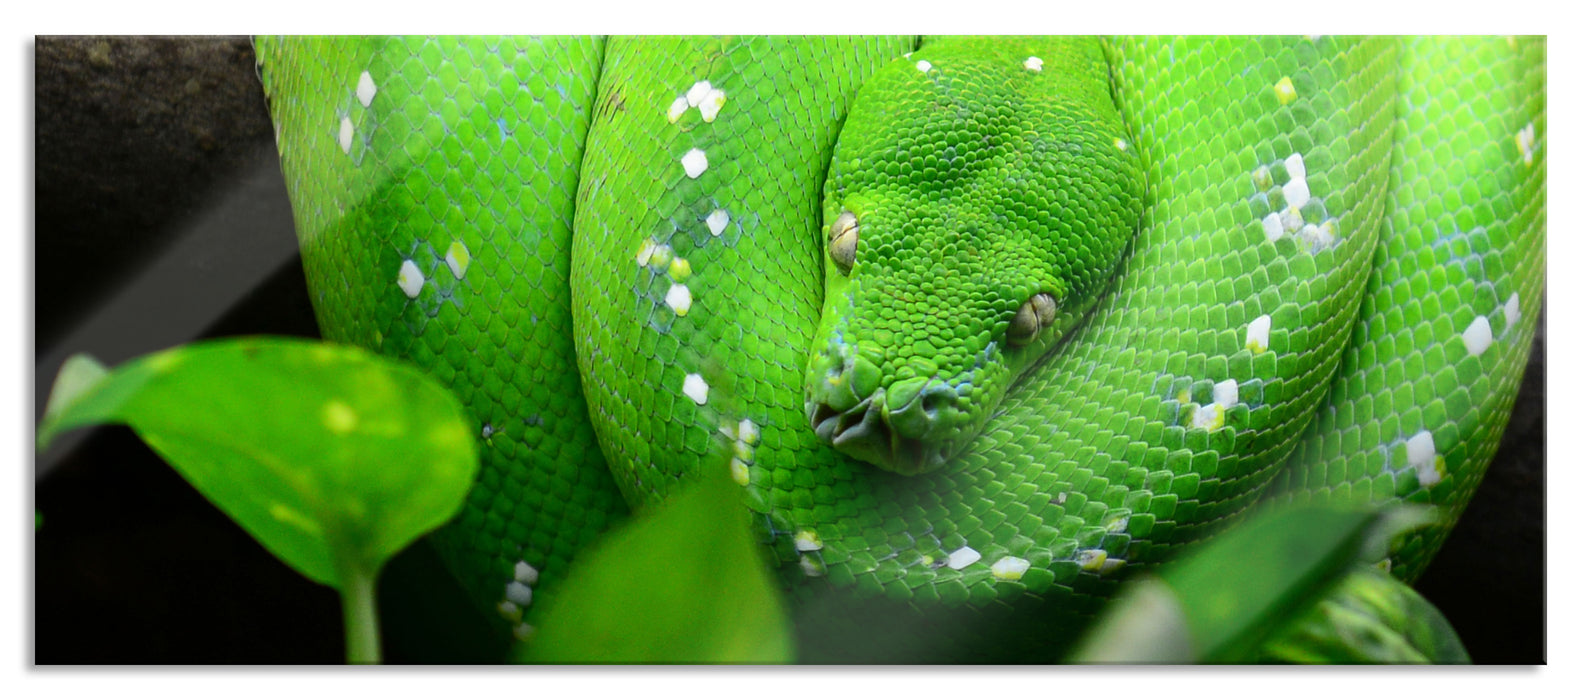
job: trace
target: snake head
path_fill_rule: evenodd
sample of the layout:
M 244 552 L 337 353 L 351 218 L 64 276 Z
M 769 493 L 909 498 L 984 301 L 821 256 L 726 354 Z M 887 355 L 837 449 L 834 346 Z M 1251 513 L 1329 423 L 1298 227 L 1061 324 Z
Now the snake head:
M 1142 169 L 1108 93 L 1102 56 L 1096 43 L 1028 46 L 1008 41 L 940 43 L 888 67 L 863 86 L 837 143 L 825 189 L 825 304 L 806 373 L 804 410 L 815 432 L 840 451 L 889 471 L 915 475 L 944 467 L 982 431 L 1018 380 L 1076 327 L 1112 277 L 1141 217 Z M 1042 71 L 1030 71 L 1025 57 L 1035 50 L 1043 55 Z M 1095 84 L 1071 83 L 1084 74 Z

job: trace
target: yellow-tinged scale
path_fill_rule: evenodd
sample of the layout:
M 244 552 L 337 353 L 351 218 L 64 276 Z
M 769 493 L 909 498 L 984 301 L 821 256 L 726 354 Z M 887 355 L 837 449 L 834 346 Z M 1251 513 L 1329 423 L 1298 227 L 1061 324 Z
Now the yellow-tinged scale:
M 1274 86 L 1276 96 L 1282 105 L 1288 105 L 1296 99 L 1297 95 L 1294 85 L 1288 75 L 1280 79 Z

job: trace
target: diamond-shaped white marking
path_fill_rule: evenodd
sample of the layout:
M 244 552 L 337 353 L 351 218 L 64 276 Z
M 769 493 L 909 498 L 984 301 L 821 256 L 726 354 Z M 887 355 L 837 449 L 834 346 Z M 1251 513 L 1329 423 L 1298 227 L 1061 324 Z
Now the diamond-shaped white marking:
M 682 389 L 683 393 L 698 405 L 704 405 L 707 401 L 709 386 L 699 374 L 689 374 L 685 377 Z
M 702 101 L 698 106 L 700 114 L 706 123 L 712 123 L 725 104 L 726 100 L 726 95 L 723 91 L 716 89 L 711 89 L 704 97 Z
M 695 179 L 708 169 L 708 162 L 706 154 L 701 149 L 693 148 L 686 153 L 680 160 L 688 177 Z
M 1474 318 L 1462 335 L 1464 342 L 1469 353 L 1474 356 L 1479 356 L 1490 347 L 1493 341 L 1492 329 L 1486 317 L 1481 315 Z
M 1030 561 L 1018 557 L 1006 556 L 991 565 L 991 571 L 995 578 L 1005 580 L 1019 580 L 1030 567 Z
M 506 585 L 505 590 L 506 599 L 511 602 L 522 607 L 526 607 L 531 604 L 532 598 L 532 591 L 530 587 L 518 581 L 513 581 Z
M 1410 438 L 1406 443 L 1408 463 L 1416 470 L 1420 485 L 1428 486 L 1438 482 L 1441 477 L 1436 466 L 1437 451 L 1431 433 L 1425 430 L 1419 432 Z
M 1272 323 L 1271 315 L 1266 314 L 1257 318 L 1248 325 L 1245 344 L 1247 348 L 1255 353 L 1260 353 L 1268 349 L 1270 331 Z
M 981 553 L 970 547 L 964 546 L 948 554 L 946 565 L 953 569 L 959 570 L 967 566 L 980 560 L 982 556 Z
M 1279 214 L 1271 212 L 1270 214 L 1266 215 L 1262 221 L 1267 239 L 1271 241 L 1275 241 L 1283 237 L 1285 232 L 1281 218 Z
M 687 92 L 685 97 L 688 105 L 694 107 L 699 106 L 712 89 L 710 82 L 706 80 L 702 80 L 695 83 Z
M 716 209 L 705 219 L 705 223 L 713 236 L 719 236 L 724 231 L 730 220 L 728 213 L 722 209 Z
M 341 121 L 338 142 L 344 153 L 349 154 L 351 148 L 354 131 L 353 123 L 349 117 L 343 117 Z
M 363 71 L 360 76 L 356 92 L 358 99 L 362 106 L 366 108 L 370 106 L 373 99 L 377 92 L 377 88 L 374 83 L 369 71 Z
M 419 294 L 425 281 L 422 273 L 412 260 L 405 260 L 402 265 L 398 274 L 397 284 L 409 298 L 416 298 Z
M 1225 409 L 1231 408 L 1239 402 L 1239 388 L 1237 382 L 1233 379 L 1228 379 L 1214 385 L 1213 390 L 1213 399 L 1214 403 Z
M 1294 153 L 1285 160 L 1287 172 L 1291 180 L 1305 180 L 1306 173 L 1303 158 L 1300 153 Z
M 685 284 L 673 284 L 667 292 L 665 300 L 667 304 L 677 316 L 684 316 L 689 312 L 692 301 L 691 292 Z

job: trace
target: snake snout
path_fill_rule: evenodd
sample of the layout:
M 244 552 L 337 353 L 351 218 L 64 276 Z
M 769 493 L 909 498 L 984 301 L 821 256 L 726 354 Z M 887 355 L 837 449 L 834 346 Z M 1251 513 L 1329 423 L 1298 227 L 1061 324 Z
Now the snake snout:
M 851 360 L 846 353 L 825 351 L 814 360 L 805 404 L 807 415 L 816 433 L 843 453 L 887 470 L 905 474 L 916 474 L 932 470 L 942 465 L 949 452 L 948 446 L 938 439 L 943 416 L 954 408 L 960 396 L 940 379 L 915 377 L 880 387 L 878 369 L 862 359 Z

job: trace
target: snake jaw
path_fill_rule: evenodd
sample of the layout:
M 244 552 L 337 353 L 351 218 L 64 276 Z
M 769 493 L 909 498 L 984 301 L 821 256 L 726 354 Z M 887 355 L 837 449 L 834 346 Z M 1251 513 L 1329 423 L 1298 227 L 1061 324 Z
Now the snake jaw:
M 928 440 L 937 410 L 932 404 L 937 380 L 921 391 L 902 392 L 909 398 L 902 407 L 889 407 L 889 399 L 896 393 L 880 388 L 850 407 L 842 410 L 812 395 L 805 404 L 808 417 L 817 435 L 843 453 L 886 470 L 905 475 L 914 475 L 938 469 L 952 452 L 950 444 Z M 912 435 L 918 429 L 922 434 Z

